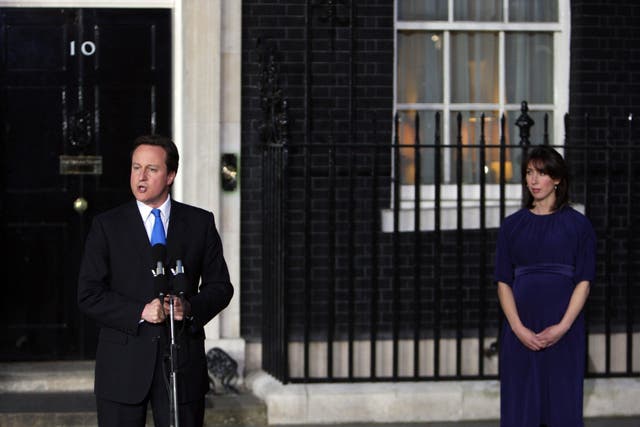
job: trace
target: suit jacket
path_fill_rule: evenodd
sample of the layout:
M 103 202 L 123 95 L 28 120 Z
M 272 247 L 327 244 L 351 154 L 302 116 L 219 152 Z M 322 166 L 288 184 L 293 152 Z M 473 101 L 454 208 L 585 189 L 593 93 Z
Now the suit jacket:
M 167 346 L 167 323 L 156 325 L 140 321 L 144 305 L 157 297 L 152 271 L 153 265 L 149 240 L 135 200 L 123 205 L 95 217 L 85 243 L 85 250 L 79 274 L 78 301 L 81 310 L 96 321 L 100 327 L 96 357 L 95 380 L 95 394 L 101 398 L 129 404 L 141 403 L 151 386 L 159 345 Z M 174 266 L 177 259 L 182 259 L 187 280 L 187 298 L 191 305 L 191 320 L 185 320 L 186 324 L 175 326 L 178 343 L 177 372 L 178 396 L 180 403 L 202 398 L 209 386 L 204 348 L 204 325 L 228 305 L 233 293 L 219 235 L 215 227 L 213 213 L 172 200 L 170 218 L 167 233 L 167 253 L 166 266 Z

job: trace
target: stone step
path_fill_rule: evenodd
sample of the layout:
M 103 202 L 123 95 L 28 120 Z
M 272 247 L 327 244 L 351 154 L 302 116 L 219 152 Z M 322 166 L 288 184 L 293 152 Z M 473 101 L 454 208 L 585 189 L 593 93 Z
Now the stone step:
M 58 361 L 54 362 L 28 362 L 0 363 L 0 393 L 25 392 L 91 392 L 93 388 L 93 375 L 95 363 L 91 361 Z
M 97 427 L 95 400 L 93 392 L 93 362 L 75 362 L 0 363 L 0 427 L 38 427 L 42 426 Z M 241 389 L 238 394 L 215 395 L 211 392 L 206 396 L 205 426 L 253 426 L 258 427 L 267 425 L 267 414 L 266 405 L 254 395 Z M 153 426 L 152 416 L 149 412 L 147 419 L 147 426 Z
M 86 427 L 98 426 L 95 410 L 95 399 L 93 393 L 67 392 L 45 392 L 35 393 L 19 392 L 17 393 L 0 393 L 0 426 L 7 427 L 49 427 L 53 426 Z M 249 393 L 223 395 L 207 395 L 204 426 L 251 426 L 258 427 L 267 425 L 266 407 L 263 402 Z M 147 426 L 153 426 L 152 416 L 149 411 L 147 418 Z

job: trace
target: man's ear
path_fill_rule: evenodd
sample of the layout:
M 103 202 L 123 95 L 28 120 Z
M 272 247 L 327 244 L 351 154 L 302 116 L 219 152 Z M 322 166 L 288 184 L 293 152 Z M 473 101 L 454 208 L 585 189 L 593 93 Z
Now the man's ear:
M 169 173 L 167 179 L 167 186 L 169 186 L 170 187 L 173 183 L 175 179 L 176 173 L 177 172 L 173 171 Z

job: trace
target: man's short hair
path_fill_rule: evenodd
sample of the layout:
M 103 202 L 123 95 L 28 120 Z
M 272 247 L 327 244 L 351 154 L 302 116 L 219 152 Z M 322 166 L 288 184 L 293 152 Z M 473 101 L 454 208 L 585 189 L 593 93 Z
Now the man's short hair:
M 131 155 L 132 156 L 136 148 L 141 145 L 149 145 L 162 147 L 166 153 L 166 165 L 169 172 L 177 172 L 179 164 L 179 154 L 176 146 L 170 138 L 160 135 L 143 135 L 138 137 L 134 140 Z

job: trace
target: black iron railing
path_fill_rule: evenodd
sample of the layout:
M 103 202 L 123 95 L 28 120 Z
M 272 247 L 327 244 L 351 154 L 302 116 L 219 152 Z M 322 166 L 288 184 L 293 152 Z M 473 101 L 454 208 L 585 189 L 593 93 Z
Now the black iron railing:
M 528 146 L 528 130 L 522 128 L 518 144 L 507 144 L 504 137 L 505 117 L 501 118 L 499 142 L 487 143 L 482 119 L 479 141 L 464 141 L 458 116 L 456 143 L 442 144 L 438 124 L 430 141 L 419 140 L 419 116 L 415 116 L 415 141 L 400 143 L 396 117 L 393 142 L 363 143 L 358 141 L 313 143 L 308 141 L 293 148 L 282 142 L 264 145 L 264 291 L 263 368 L 285 382 L 399 381 L 496 378 L 500 313 L 492 277 L 495 242 L 499 221 L 519 206 L 509 199 L 508 185 L 518 186 L 519 176 L 508 176 L 509 159 L 519 159 Z M 638 188 L 637 169 L 640 153 L 633 141 L 632 116 L 625 130 L 611 124 L 597 130 L 588 116 L 574 124 L 566 117 L 567 135 L 564 145 L 557 145 L 572 166 L 572 198 L 592 221 L 598 236 L 598 274 L 586 309 L 590 348 L 587 376 L 640 376 L 640 352 L 633 339 L 640 331 L 640 320 L 633 308 L 640 302 L 640 235 L 634 224 L 640 215 L 633 200 Z M 401 154 L 413 151 L 413 182 L 403 182 L 400 178 Z M 443 156 L 452 156 L 455 181 L 443 182 Z M 470 183 L 464 182 L 463 166 L 473 159 L 478 176 Z M 498 175 L 488 179 L 488 152 L 495 157 L 497 149 Z M 419 178 L 431 167 L 434 181 L 427 185 Z M 471 202 L 462 191 L 473 186 L 479 195 Z M 455 196 L 444 195 L 445 183 L 455 187 Z M 527 125 L 525 104 L 517 123 Z M 424 150 L 432 150 L 428 163 L 423 157 Z M 593 138 L 605 129 L 605 140 Z M 570 137 L 569 129 L 578 129 L 576 137 Z

